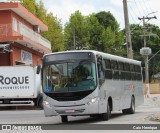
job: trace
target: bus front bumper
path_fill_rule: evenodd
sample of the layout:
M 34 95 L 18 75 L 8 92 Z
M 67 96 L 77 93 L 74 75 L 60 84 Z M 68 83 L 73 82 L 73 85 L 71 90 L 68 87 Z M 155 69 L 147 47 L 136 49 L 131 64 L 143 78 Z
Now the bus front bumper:
M 46 101 L 43 102 L 44 113 L 46 117 L 49 116 L 65 115 L 70 116 L 82 115 L 97 114 L 99 113 L 99 101 L 95 99 L 94 99 L 89 102 L 85 104 L 77 104 L 65 106 L 66 105 L 52 105 L 50 104 Z

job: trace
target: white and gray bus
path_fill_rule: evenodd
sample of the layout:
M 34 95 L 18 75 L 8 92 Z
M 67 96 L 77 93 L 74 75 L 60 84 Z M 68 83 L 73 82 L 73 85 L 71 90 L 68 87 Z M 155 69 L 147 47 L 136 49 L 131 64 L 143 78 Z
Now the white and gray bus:
M 133 114 L 135 111 L 135 107 L 143 103 L 144 101 L 143 87 L 141 67 L 141 62 L 134 60 L 100 52 L 91 50 L 79 50 L 75 51 L 71 51 L 59 52 L 45 55 L 43 58 L 42 73 L 43 99 L 43 104 L 44 112 L 45 116 L 55 116 L 60 115 L 63 123 L 68 121 L 68 116 L 89 115 L 92 117 L 96 116 L 100 116 L 104 120 L 108 120 L 111 115 L 111 111 L 117 111 L 121 110 L 125 114 Z

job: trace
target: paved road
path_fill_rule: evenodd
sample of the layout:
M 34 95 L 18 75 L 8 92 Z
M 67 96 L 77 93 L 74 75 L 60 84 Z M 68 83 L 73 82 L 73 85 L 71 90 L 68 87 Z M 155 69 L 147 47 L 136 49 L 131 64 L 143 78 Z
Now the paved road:
M 67 123 L 71 125 L 76 123 L 80 124 L 81 123 L 103 124 L 160 124 L 160 122 L 152 121 L 148 120 L 151 116 L 160 112 L 160 96 L 158 95 L 153 95 L 149 98 L 145 98 L 145 100 L 144 104 L 136 108 L 136 113 L 131 115 L 123 115 L 121 111 L 113 112 L 111 119 L 108 121 L 101 121 L 101 119 L 97 118 L 91 118 L 88 116 L 69 117 L 69 123 Z M 61 117 L 45 117 L 43 113 L 43 110 L 11 110 L 9 111 L 0 111 L 0 124 L 62 124 L 60 118 Z M 120 133 L 121 133 L 121 131 L 117 131 Z M 152 131 L 148 132 L 150 133 L 151 132 L 152 133 Z M 139 132 L 141 131 L 136 131 Z M 160 132 L 160 131 L 156 131 L 159 132 Z
M 149 108 L 145 108 L 138 107 L 136 113 L 132 115 L 124 115 L 120 112 L 113 112 L 111 119 L 108 121 L 101 121 L 101 119 L 97 118 L 91 118 L 88 116 L 69 117 L 69 123 L 90 123 L 107 124 L 126 124 L 131 123 L 129 124 L 148 123 L 160 123 L 158 122 L 153 122 L 148 120 L 147 117 L 150 115 L 157 113 L 160 111 L 160 108 L 156 107 L 151 109 Z M 60 117 L 44 117 L 43 111 L 41 110 L 20 110 L 18 111 L 1 111 L 0 114 L 0 123 L 3 124 L 8 124 L 6 123 L 15 124 L 61 124 Z

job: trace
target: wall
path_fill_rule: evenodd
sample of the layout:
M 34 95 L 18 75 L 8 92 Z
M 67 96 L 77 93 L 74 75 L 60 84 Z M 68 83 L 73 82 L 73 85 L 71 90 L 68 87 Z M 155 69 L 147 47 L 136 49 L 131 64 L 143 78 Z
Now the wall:
M 26 52 L 32 53 L 32 62 L 33 64 L 31 65 L 37 65 L 42 63 L 41 58 L 42 60 L 43 54 L 36 51 L 30 48 L 28 48 L 20 44 L 16 43 L 17 44 L 13 44 L 12 51 L 13 49 L 13 65 L 16 65 L 15 61 L 16 62 L 17 61 L 21 61 L 21 50 L 28 51 Z
M 5 28 L 0 27 L 0 36 L 2 36 L 6 37 L 7 35 L 10 36 L 18 36 L 20 35 L 19 30 L 19 23 L 21 23 L 28 27 L 29 28 L 34 31 L 34 25 L 31 24 L 23 18 L 18 15 L 12 11 L 10 10 L 3 10 L 5 11 L 0 10 L 0 26 L 6 27 L 4 25 L 4 24 L 8 24 L 10 31 L 6 30 L 7 28 L 3 29 Z M 26 52 L 32 53 L 32 61 L 33 65 L 37 65 L 42 63 L 41 58 L 42 60 L 43 54 L 39 52 L 32 49 L 31 47 L 25 46 L 21 44 L 16 43 L 12 43 L 11 45 L 13 52 L 11 53 L 6 53 L 4 54 L 0 53 L 0 66 L 9 66 L 16 65 L 15 61 L 21 61 L 21 50 L 28 51 Z M 13 18 L 15 18 L 17 22 L 17 31 L 19 32 L 16 32 L 12 30 L 13 24 Z M 22 43 L 25 43 L 25 41 L 22 41 Z M 7 31 L 9 32 L 6 32 Z
M 7 10 L 5 11 L 1 11 L 0 9 L 0 16 L 1 20 L 0 18 L 0 24 L 11 24 L 12 20 L 11 22 L 11 11 Z M 2 18 L 3 18 L 3 19 L 2 20 Z
M 0 36 L 11 36 L 12 32 L 11 16 L 11 12 L 9 11 L 1 11 L 0 9 L 0 19 L 1 17 L 0 22 Z

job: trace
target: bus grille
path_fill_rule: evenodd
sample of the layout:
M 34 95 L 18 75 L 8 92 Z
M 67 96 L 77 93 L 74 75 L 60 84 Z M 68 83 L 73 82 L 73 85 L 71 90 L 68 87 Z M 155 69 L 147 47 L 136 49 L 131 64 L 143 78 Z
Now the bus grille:
M 46 93 L 46 95 L 54 99 L 54 100 L 61 101 L 76 101 L 80 100 L 84 98 L 93 92 L 95 90 L 89 90 L 85 91 L 75 92 L 71 92 L 57 93 Z

